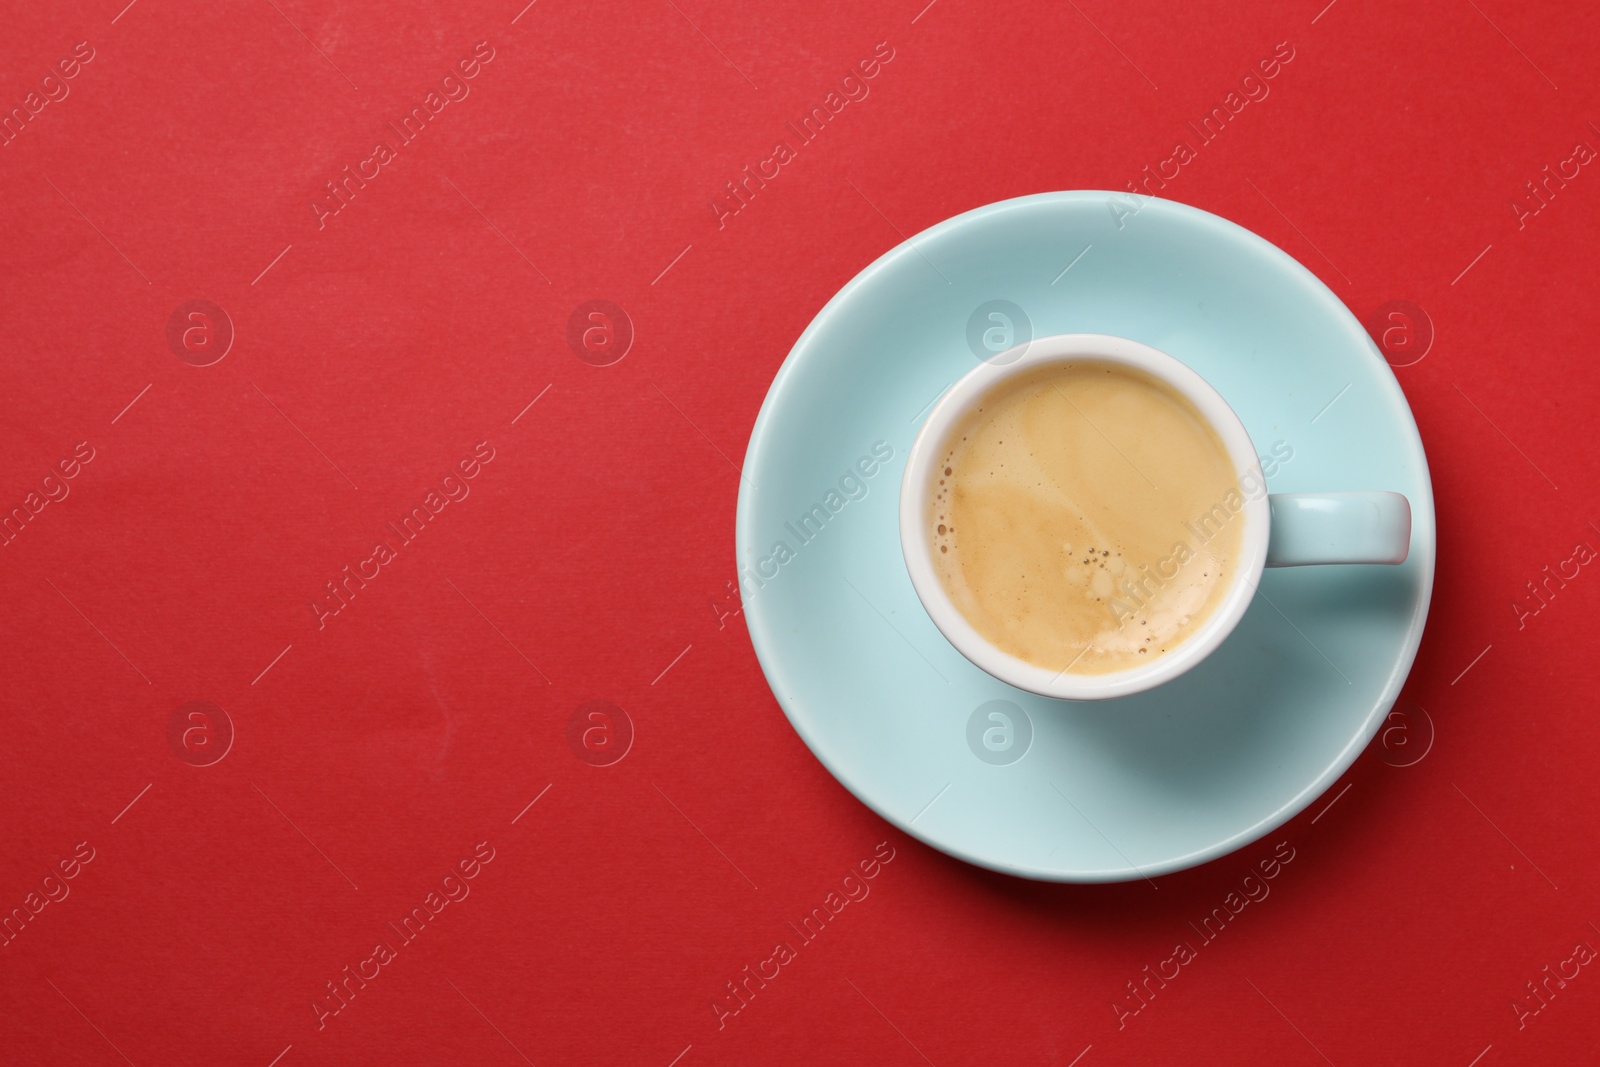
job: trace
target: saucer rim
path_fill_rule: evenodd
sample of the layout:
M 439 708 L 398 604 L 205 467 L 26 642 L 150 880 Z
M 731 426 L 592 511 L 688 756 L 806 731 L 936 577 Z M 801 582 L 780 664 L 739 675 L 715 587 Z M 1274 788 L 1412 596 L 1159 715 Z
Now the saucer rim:
M 1139 196 L 1139 213 L 1150 210 L 1209 228 L 1220 241 L 1254 246 L 1286 274 L 1299 279 L 1345 329 L 1351 340 L 1387 373 L 1385 403 L 1406 433 L 1412 453 L 1410 466 L 1421 478 L 1420 499 L 1411 500 L 1414 533 L 1418 515 L 1426 515 L 1426 541 L 1414 547 L 1421 580 L 1401 648 L 1363 725 L 1316 776 L 1290 798 L 1252 824 L 1211 844 L 1144 866 L 1127 865 L 1088 870 L 1038 867 L 999 860 L 932 836 L 868 799 L 825 753 L 816 728 L 783 690 L 778 662 L 781 639 L 765 631 L 774 628 L 773 620 L 758 621 L 760 596 L 752 597 L 742 613 L 763 676 L 793 729 L 831 776 L 862 804 L 896 828 L 936 850 L 975 866 L 1036 881 L 1090 884 L 1124 882 L 1186 870 L 1231 853 L 1266 836 L 1305 810 L 1349 769 L 1371 741 L 1394 704 L 1415 663 L 1431 603 L 1437 563 L 1437 518 L 1430 466 L 1415 417 L 1395 375 L 1356 316 L 1317 275 L 1273 242 L 1234 222 L 1200 208 L 1164 198 Z M 991 217 L 1034 207 L 1104 204 L 1133 194 L 1103 190 L 1061 190 L 1026 195 L 986 204 L 937 222 L 891 247 L 856 274 L 823 305 L 794 343 L 768 388 L 746 447 L 743 468 L 750 471 L 768 447 L 773 424 L 793 387 L 792 381 L 820 333 L 861 290 L 900 261 L 923 254 L 916 243 L 986 223 Z M 734 561 L 738 571 L 740 547 L 753 542 L 754 489 L 741 482 L 736 509 Z

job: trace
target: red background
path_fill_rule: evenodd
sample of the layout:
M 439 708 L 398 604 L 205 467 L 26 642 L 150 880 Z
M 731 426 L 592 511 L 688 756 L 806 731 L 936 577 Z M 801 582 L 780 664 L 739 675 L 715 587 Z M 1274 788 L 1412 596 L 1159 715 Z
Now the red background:
M 1593 5 L 1269 3 L 888 4 L 469 0 L 455 3 L 10 1 L 0 48 L 0 105 L 14 107 L 83 39 L 95 56 L 1 151 L 0 508 L 9 514 L 80 441 L 95 457 L 0 550 L 4 671 L 0 909 L 21 908 L 81 841 L 95 856 L 0 947 L 0 1061 L 85 1064 L 738 1063 L 1552 1063 L 1590 1057 L 1600 1035 L 1600 976 L 1587 968 L 1539 1002 L 1525 986 L 1599 938 L 1593 655 L 1600 580 L 1583 569 L 1532 615 L 1526 585 L 1585 543 L 1598 547 L 1593 284 L 1600 178 L 1589 166 L 1520 221 L 1511 200 L 1582 141 L 1598 148 Z M 1125 188 L 1284 40 L 1296 57 L 1162 194 L 1239 221 L 1303 260 L 1363 319 L 1391 299 L 1420 305 L 1437 335 L 1425 359 L 1397 369 L 1432 460 L 1440 531 L 1434 607 L 1399 717 L 1326 798 L 1271 838 L 1191 872 L 1113 887 L 1037 885 L 970 868 L 910 840 L 855 803 L 802 746 L 770 696 L 729 593 L 739 461 L 766 389 L 793 340 L 832 293 L 903 236 L 982 203 L 1055 188 Z M 859 100 L 721 228 L 708 203 L 883 41 L 895 51 Z M 320 629 L 310 604 L 481 440 L 495 451 L 459 500 Z M 482 40 L 495 58 L 322 229 L 311 201 Z M 482 841 L 495 851 L 469 888 L 321 1027 L 312 1003 Z M 822 934 L 722 1026 L 711 1005 L 883 841 L 895 856 Z M 1281 840 L 1295 851 L 1269 889 L 1138 1010 L 1125 985 L 1168 956 Z M 592 298 L 623 307 L 637 336 L 620 363 L 592 367 L 567 345 L 567 317 Z M 167 344 L 167 318 L 193 298 L 224 308 L 237 336 L 220 363 L 192 367 Z M 591 766 L 568 741 L 568 720 L 591 699 L 624 708 L 636 737 L 620 763 Z M 176 708 L 197 699 L 223 707 L 236 736 L 222 761 L 194 767 L 167 733 Z

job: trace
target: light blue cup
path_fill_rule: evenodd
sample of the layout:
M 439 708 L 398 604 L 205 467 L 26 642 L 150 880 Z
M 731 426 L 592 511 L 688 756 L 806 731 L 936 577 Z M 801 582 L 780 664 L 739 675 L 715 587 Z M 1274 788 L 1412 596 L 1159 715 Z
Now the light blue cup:
M 1170 355 L 1137 341 L 1101 334 L 1063 334 L 1028 340 L 984 361 L 962 378 L 936 403 L 912 446 L 902 479 L 899 518 L 900 541 L 914 589 L 932 621 L 961 654 L 990 675 L 1017 688 L 1055 699 L 1096 700 L 1127 696 L 1164 684 L 1198 665 L 1227 639 L 1256 596 L 1263 568 L 1337 564 L 1402 564 L 1408 555 L 1411 531 L 1410 506 L 1404 495 L 1388 491 L 1268 494 L 1257 451 L 1245 427 L 1226 400 L 1195 371 Z M 1101 673 L 1048 669 L 1003 651 L 983 636 L 959 610 L 936 572 L 929 514 L 953 433 L 1005 382 L 1045 367 L 1092 362 L 1146 373 L 1190 401 L 1227 449 L 1241 492 L 1212 509 L 1218 523 L 1242 520 L 1239 556 L 1221 600 L 1208 617 L 1175 646 L 1149 663 Z

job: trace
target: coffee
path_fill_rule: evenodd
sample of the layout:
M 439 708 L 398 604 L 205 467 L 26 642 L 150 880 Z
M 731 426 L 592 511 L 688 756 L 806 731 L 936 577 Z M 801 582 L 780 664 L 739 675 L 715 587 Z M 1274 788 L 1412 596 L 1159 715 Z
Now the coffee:
M 934 568 L 956 608 L 986 640 L 1005 652 L 1048 670 L 1099 675 L 1146 664 L 1174 649 L 1205 623 L 1223 599 L 1240 558 L 1244 495 L 1232 461 L 1221 439 L 1188 399 L 1144 372 L 1109 362 L 1082 359 L 1042 367 L 1005 380 L 952 430 L 942 448 L 927 518 Z

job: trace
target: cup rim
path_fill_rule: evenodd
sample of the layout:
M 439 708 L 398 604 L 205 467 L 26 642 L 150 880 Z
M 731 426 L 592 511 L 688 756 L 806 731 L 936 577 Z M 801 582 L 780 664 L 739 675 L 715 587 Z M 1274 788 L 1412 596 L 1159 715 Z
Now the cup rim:
M 899 524 L 902 555 L 918 597 L 933 623 L 966 659 L 1002 682 L 1042 696 L 1066 700 L 1098 700 L 1131 695 L 1168 682 L 1191 669 L 1222 644 L 1245 614 L 1258 586 L 1266 561 L 1270 514 L 1265 483 L 1254 447 L 1242 421 L 1213 386 L 1181 360 L 1142 342 L 1105 334 L 1073 333 L 1033 338 L 991 357 L 957 380 L 934 406 L 910 448 L 901 484 Z M 1005 652 L 984 638 L 956 607 L 934 569 L 927 517 L 933 482 L 931 464 L 937 460 L 950 431 L 980 400 L 1009 379 L 1044 366 L 1085 361 L 1113 363 L 1148 373 L 1190 401 L 1221 439 L 1240 480 L 1253 473 L 1257 491 L 1241 493 L 1243 504 L 1236 513 L 1244 518 L 1239 561 L 1224 597 L 1201 627 L 1152 663 L 1099 674 L 1076 674 L 1052 671 Z

